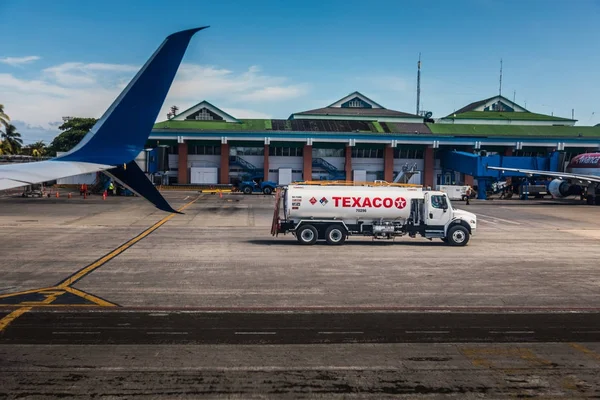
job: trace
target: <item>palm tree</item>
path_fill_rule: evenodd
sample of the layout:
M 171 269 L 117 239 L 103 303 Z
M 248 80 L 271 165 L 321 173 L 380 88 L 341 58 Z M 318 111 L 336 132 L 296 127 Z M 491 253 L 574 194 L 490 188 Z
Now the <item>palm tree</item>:
M 4 108 L 3 104 L 0 104 L 0 132 L 4 132 L 2 128 L 3 125 L 5 129 L 8 129 L 9 125 L 10 118 L 4 112 Z
M 27 153 L 32 156 L 35 157 L 40 157 L 45 155 L 47 151 L 47 148 L 44 142 L 45 141 L 40 140 L 30 145 L 25 148 L 23 148 L 23 150 L 27 149 Z
M 1 134 L 1 138 L 3 139 L 2 146 L 5 154 L 17 154 L 20 152 L 23 142 L 21 138 L 21 134 L 16 131 L 16 127 L 10 123 L 6 129 L 4 133 Z

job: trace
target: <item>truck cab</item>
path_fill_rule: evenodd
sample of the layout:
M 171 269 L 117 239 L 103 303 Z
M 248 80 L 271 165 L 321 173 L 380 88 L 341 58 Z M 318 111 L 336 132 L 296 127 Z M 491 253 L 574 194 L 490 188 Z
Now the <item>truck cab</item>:
M 252 180 L 248 180 L 240 182 L 239 186 L 239 190 L 245 194 L 259 193 L 261 192 L 266 195 L 271 195 L 275 190 L 277 186 L 277 183 L 270 181 L 264 181 L 257 179 Z
M 439 238 L 448 243 L 459 245 L 465 244 L 471 234 L 473 234 L 476 228 L 476 215 L 467 211 L 453 208 L 450 200 L 447 194 L 443 192 L 425 192 L 423 200 L 423 212 L 420 217 L 426 227 L 423 232 L 418 232 L 427 238 Z

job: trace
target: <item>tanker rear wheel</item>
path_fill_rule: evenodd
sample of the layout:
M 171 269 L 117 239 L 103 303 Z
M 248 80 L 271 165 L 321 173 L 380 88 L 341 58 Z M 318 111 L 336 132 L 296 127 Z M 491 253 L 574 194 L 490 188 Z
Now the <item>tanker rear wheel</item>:
M 327 229 L 325 233 L 325 238 L 327 243 L 331 245 L 340 245 L 344 243 L 347 235 L 345 230 L 342 225 L 333 224 L 335 225 L 330 225 Z
M 312 245 L 317 242 L 318 236 L 318 232 L 316 228 L 312 225 L 303 225 L 296 231 L 296 237 L 299 242 L 304 245 Z

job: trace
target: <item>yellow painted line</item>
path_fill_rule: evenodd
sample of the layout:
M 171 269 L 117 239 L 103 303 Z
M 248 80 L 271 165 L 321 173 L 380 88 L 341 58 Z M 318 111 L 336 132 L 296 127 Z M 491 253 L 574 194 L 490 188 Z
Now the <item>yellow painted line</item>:
M 1 332 L 7 328 L 9 324 L 19 317 L 23 314 L 31 310 L 32 307 L 22 307 L 12 312 L 0 320 L 0 332 Z
M 107 307 L 116 307 L 117 305 L 115 304 L 82 291 L 71 287 L 65 287 L 64 290 L 68 292 L 83 298 L 93 303 L 95 303 L 95 305 Z M 73 306 L 75 305 L 70 305 Z
M 569 343 L 570 346 L 576 350 L 585 354 L 590 357 L 600 361 L 600 354 L 580 344 L 576 343 Z
M 56 289 L 56 287 L 45 287 L 47 288 L 42 288 L 34 289 L 18 292 L 11 293 L 2 295 L 0 295 L 0 299 L 5 298 L 7 298 L 21 295 L 33 293 L 37 293 L 43 291 Z
M 1 295 L 0 298 L 4 298 L 33 293 L 39 293 L 43 294 L 47 297 L 41 302 L 23 302 L 18 309 L 15 310 L 0 320 L 0 333 L 11 323 L 20 316 L 29 311 L 34 307 L 61 307 L 81 307 L 100 306 L 113 307 L 117 305 L 74 288 L 70 287 L 70 285 L 87 275 L 141 240 L 157 229 L 176 215 L 175 213 L 171 213 L 134 238 L 119 247 L 92 264 L 77 272 L 56 286 L 30 290 L 9 294 Z M 83 298 L 95 304 L 92 305 L 52 305 L 53 301 L 65 292 L 68 292 Z M 181 212 L 199 199 L 201 197 L 197 197 L 178 209 L 177 211 Z M 25 307 L 21 306 L 26 303 Z
M 60 283 L 57 288 L 63 289 L 71 285 L 84 277 L 96 269 L 100 267 L 146 237 L 178 214 L 172 213 L 170 214 L 153 225 L 134 238 L 125 243 L 114 250 L 93 263 L 82 269 Z M 198 200 L 199 196 L 193 200 L 180 208 L 176 211 L 182 211 Z
M 30 306 L 29 305 L 33 306 L 34 305 L 48 305 L 52 303 L 59 296 L 65 293 L 65 291 L 60 289 L 58 290 L 40 291 L 39 293 L 45 296 L 45 300 L 38 302 L 23 302 L 19 304 Z

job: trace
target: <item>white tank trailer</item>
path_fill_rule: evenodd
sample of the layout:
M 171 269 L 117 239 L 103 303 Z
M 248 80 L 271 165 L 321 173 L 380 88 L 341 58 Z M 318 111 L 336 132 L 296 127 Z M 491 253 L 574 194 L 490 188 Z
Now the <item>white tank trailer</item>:
M 374 239 L 391 239 L 406 235 L 413 238 L 419 235 L 428 239 L 438 238 L 449 245 L 460 246 L 466 245 L 476 229 L 476 215 L 463 210 L 454 209 L 446 193 L 438 191 L 425 191 L 420 188 L 389 187 L 341 186 L 290 185 L 278 188 L 271 232 L 274 235 L 292 233 L 301 244 L 312 245 L 318 240 L 323 240 L 332 245 L 342 245 L 349 235 L 370 236 Z

